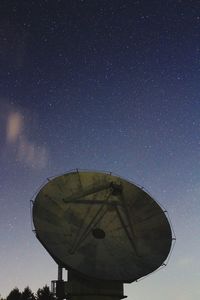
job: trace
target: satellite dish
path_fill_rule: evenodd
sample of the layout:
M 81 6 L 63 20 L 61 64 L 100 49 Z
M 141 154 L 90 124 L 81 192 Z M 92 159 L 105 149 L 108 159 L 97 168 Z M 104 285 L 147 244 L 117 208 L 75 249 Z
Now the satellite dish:
M 93 172 L 83 172 L 75 171 L 52 179 L 45 185 L 41 189 L 37 195 L 33 204 L 33 220 L 37 237 L 42 244 L 57 263 L 68 270 L 74 271 L 78 274 L 90 279 L 95 279 L 115 281 L 126 283 L 132 282 L 152 272 L 161 266 L 168 256 L 172 242 L 172 232 L 165 213 L 155 200 L 140 187 L 119 177 L 107 173 Z

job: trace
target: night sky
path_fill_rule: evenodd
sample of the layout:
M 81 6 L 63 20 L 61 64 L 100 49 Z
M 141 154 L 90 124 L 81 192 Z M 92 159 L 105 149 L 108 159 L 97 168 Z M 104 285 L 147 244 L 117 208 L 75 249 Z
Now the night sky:
M 32 233 L 30 207 L 30 200 L 47 177 L 62 174 L 74 168 L 111 171 L 144 186 L 151 195 L 167 209 L 176 235 L 177 241 L 167 266 L 141 281 L 125 286 L 125 293 L 130 299 L 143 300 L 195 300 L 200 298 L 200 235 L 200 41 L 200 2 L 189 0 L 147 0 L 142 1 L 102 0 L 21 1 L 1 0 L 0 6 L 0 218 L 0 294 L 5 297 L 15 285 L 21 290 L 28 285 L 34 291 L 57 277 L 57 266 Z

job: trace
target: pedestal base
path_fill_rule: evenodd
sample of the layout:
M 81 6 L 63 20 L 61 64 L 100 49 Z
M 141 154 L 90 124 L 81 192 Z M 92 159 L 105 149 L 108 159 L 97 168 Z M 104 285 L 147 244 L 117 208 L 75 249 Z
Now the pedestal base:
M 81 276 L 75 272 L 71 271 L 68 271 L 68 282 L 61 281 L 63 282 L 57 282 L 56 292 L 59 299 L 62 299 L 58 295 L 66 295 L 62 297 L 70 300 L 119 300 L 127 297 L 123 293 L 123 282 L 108 281 L 96 280 L 91 280 Z M 61 289 L 65 289 L 62 293 Z

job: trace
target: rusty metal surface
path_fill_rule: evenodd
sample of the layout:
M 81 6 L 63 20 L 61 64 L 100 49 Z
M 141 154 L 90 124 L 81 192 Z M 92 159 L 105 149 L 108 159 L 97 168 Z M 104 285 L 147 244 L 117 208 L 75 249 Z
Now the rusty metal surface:
M 37 237 L 54 259 L 67 269 L 74 270 L 90 278 L 106 280 L 113 280 L 125 282 L 131 282 L 152 272 L 161 266 L 167 257 L 171 247 L 172 237 L 171 228 L 164 212 L 156 202 L 145 191 L 133 184 L 119 177 L 104 173 L 92 172 L 72 172 L 55 178 L 50 181 L 40 190 L 35 199 L 33 206 L 33 220 Z

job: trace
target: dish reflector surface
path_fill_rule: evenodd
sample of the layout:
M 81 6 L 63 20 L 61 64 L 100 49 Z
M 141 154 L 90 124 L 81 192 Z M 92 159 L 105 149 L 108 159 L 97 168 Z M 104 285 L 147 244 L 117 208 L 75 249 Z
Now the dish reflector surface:
M 120 281 L 125 282 L 132 282 L 152 272 L 161 266 L 168 256 L 171 247 L 172 237 L 171 229 L 165 213 L 152 197 L 148 195 L 145 191 L 134 184 L 127 181 L 119 177 L 105 173 L 95 172 L 77 172 L 66 173 L 51 180 L 41 188 L 35 199 L 33 206 L 33 220 L 37 237 L 42 244 L 58 264 L 68 269 L 74 270 L 83 275 L 95 279 Z

